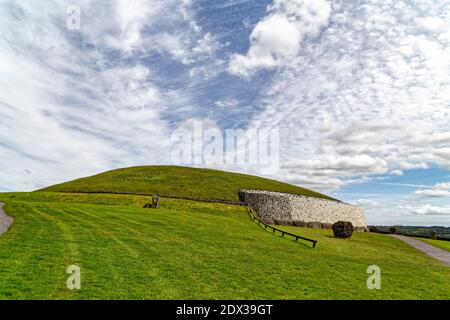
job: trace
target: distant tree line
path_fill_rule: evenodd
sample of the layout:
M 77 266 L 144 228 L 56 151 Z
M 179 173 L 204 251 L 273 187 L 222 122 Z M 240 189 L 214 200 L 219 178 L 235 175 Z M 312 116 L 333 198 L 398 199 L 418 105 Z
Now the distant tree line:
M 402 234 L 414 236 L 425 237 L 429 237 L 435 232 L 437 237 L 446 239 L 450 240 L 450 227 L 436 226 L 427 227 L 421 226 L 409 226 L 395 225 L 396 231 L 398 234 Z M 380 232 L 389 233 L 391 226 L 381 226 L 375 225 L 376 229 Z

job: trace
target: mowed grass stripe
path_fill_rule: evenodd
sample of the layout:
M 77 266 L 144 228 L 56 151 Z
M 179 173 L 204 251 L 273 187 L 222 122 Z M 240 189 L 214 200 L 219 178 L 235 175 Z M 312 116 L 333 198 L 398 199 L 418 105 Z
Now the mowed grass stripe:
M 67 279 L 69 275 L 65 272 L 70 265 L 76 265 L 82 267 L 77 240 L 72 228 L 65 217 L 63 208 L 53 207 L 49 209 L 48 205 L 39 203 L 29 209 L 47 226 L 51 226 L 53 230 L 59 230 L 59 236 L 56 240 L 58 244 L 48 243 L 49 247 L 53 248 L 52 256 L 55 257 L 54 261 L 49 265 L 48 269 L 51 269 L 54 277 L 49 279 L 48 286 L 54 286 L 54 291 L 49 292 L 49 296 L 45 299 L 56 299 L 60 297 L 67 299 L 73 298 L 74 291 L 67 290 Z M 48 238 L 50 236 L 43 234 L 43 236 Z M 49 239 L 49 241 L 54 241 L 53 239 Z
M 158 243 L 169 242 L 174 246 L 182 246 L 189 250 L 188 244 L 198 240 L 198 234 L 200 234 L 204 231 L 199 230 L 197 221 L 195 221 L 197 217 L 193 217 L 191 216 L 186 219 L 186 215 L 175 211 L 169 212 L 165 212 L 164 215 L 170 214 L 171 219 L 165 221 L 157 218 L 162 215 L 156 210 L 150 210 L 138 210 L 143 214 L 147 221 L 147 226 L 148 228 L 148 217 L 151 216 L 153 225 L 156 223 L 160 222 L 159 228 L 163 228 L 170 233 L 170 237 L 164 236 L 165 237 L 155 239 Z M 176 225 L 186 225 L 190 223 L 193 232 L 191 235 L 192 241 L 186 242 L 186 234 L 184 231 L 184 237 L 177 233 Z M 170 258 L 169 260 L 164 261 L 164 266 L 161 266 L 161 268 L 175 274 L 177 269 L 182 268 L 182 265 L 171 264 Z M 132 217 L 121 211 L 120 216 L 122 220 L 113 224 L 118 225 L 120 231 L 122 226 L 122 225 L 137 217 L 135 213 Z M 192 273 L 187 273 L 184 281 L 189 281 L 193 283 L 201 283 L 201 279 L 203 276 L 199 277 Z M 105 219 L 97 218 L 101 221 L 116 221 L 111 219 L 115 216 L 114 213 L 108 212 Z M 139 241 L 134 243 L 141 248 L 150 245 L 148 241 L 144 242 Z M 175 289 L 169 283 L 164 286 L 165 291 L 169 290 L 173 291 Z M 166 257 L 164 256 L 170 257 L 172 253 L 170 249 L 161 258 Z M 140 223 L 139 222 L 138 227 L 145 227 L 146 224 Z M 197 262 L 200 264 L 204 263 L 203 259 L 201 259 Z M 196 255 L 190 257 L 191 262 Z M 167 267 L 167 265 L 172 265 L 172 269 Z M 162 279 L 160 275 L 157 279 Z M 214 215 L 216 218 L 221 216 Z M 115 208 L 116 210 L 120 210 L 119 208 Z M 198 217 L 198 219 L 202 219 L 202 217 Z M 201 258 L 201 254 L 197 256 Z M 144 232 L 139 233 L 144 235 Z M 130 237 L 131 240 L 134 237 Z M 183 297 L 181 294 L 179 297 Z
M 94 238 L 109 239 L 105 247 L 109 248 L 112 242 L 118 243 L 120 247 L 110 248 L 117 254 L 119 258 L 115 258 L 116 261 L 108 262 L 108 265 L 120 264 L 123 259 L 134 259 L 135 263 L 129 267 L 123 275 L 133 277 L 133 266 L 140 265 L 147 268 L 147 272 L 151 266 L 146 265 L 139 263 L 140 259 L 137 261 L 135 255 L 138 249 L 144 250 L 148 244 L 141 241 L 133 241 L 134 237 L 137 233 L 134 231 L 128 232 L 121 227 L 131 220 L 121 209 L 117 207 L 113 208 L 120 211 L 118 213 L 107 211 L 103 214 L 104 218 L 99 217 L 94 213 L 90 213 L 90 206 L 82 206 L 85 208 L 76 210 L 72 209 L 65 209 L 71 213 L 70 217 L 75 219 L 88 221 L 89 229 L 88 235 L 92 231 L 98 231 Z M 170 294 L 174 295 L 174 289 L 158 272 L 159 269 L 152 269 L 155 274 L 151 278 L 147 273 L 146 278 L 143 282 L 146 286 L 145 290 L 151 287 L 154 292 L 164 292 L 171 291 Z M 119 236 L 125 238 L 128 243 L 135 242 L 134 256 L 127 255 L 122 249 L 129 251 L 130 246 L 124 245 L 124 241 L 118 240 Z M 115 284 L 117 288 L 123 287 L 121 284 L 122 280 L 114 276 L 109 282 Z M 154 238 L 155 242 L 160 243 L 164 241 L 178 242 L 173 237 L 169 239 L 165 238 Z M 112 292 L 116 291 L 115 294 L 120 296 L 124 293 L 117 292 L 117 289 L 112 288 Z M 153 253 L 153 258 L 161 254 L 158 250 Z M 147 283 L 150 278 L 155 279 L 157 283 Z M 108 226 L 110 232 L 104 232 L 104 226 Z M 108 270 L 101 270 L 101 271 L 108 275 Z M 169 251 L 164 254 L 169 256 L 172 253 Z M 162 268 L 167 268 L 168 261 Z M 114 237 L 114 233 L 118 233 L 118 237 Z M 103 239 L 101 245 L 105 246 Z M 154 286 L 158 284 L 159 290 Z M 141 232 L 139 235 L 147 235 Z M 180 267 L 177 264 L 174 269 Z M 148 213 L 148 210 L 141 210 Z M 113 274 L 118 273 L 114 270 Z M 67 224 L 71 224 L 70 220 Z M 139 225 L 145 226 L 143 223 Z
M 17 216 L 9 214 L 14 217 L 15 221 L 8 232 L 0 236 L 0 278 L 3 284 L 0 288 L 0 297 L 8 298 L 17 297 L 19 298 L 25 294 L 29 288 L 27 286 L 28 283 L 24 274 L 30 265 L 26 262 L 31 261 L 30 257 L 36 252 L 33 247 L 26 248 L 27 241 L 27 237 L 34 238 L 42 230 L 37 228 L 26 235 L 26 237 L 22 237 L 23 225 L 23 221 L 26 220 L 30 223 L 38 224 L 39 222 L 35 215 L 27 218 L 21 215 Z M 12 210 L 12 206 L 7 203 L 6 208 L 10 213 Z M 11 272 L 12 269 L 16 272 Z
M 96 283 L 92 282 L 84 290 L 92 290 L 91 288 L 100 287 L 105 285 L 109 285 L 109 291 L 103 295 L 114 297 L 143 298 L 137 292 L 151 288 L 157 292 L 161 292 L 167 290 L 170 286 L 160 274 L 158 269 L 143 261 L 142 257 L 144 252 L 149 250 L 144 242 L 137 240 L 145 234 L 127 226 L 131 222 L 123 212 L 117 212 L 106 210 L 103 215 L 98 215 L 98 211 L 92 211 L 92 208 L 84 206 L 86 208 L 69 209 L 75 219 L 88 221 L 89 231 L 82 233 L 94 244 L 88 248 L 93 249 L 96 255 L 101 250 L 101 255 L 106 257 L 109 269 L 103 267 L 104 259 L 101 259 L 102 265 L 98 266 L 92 266 L 93 270 L 90 273 L 103 273 L 107 280 L 107 284 Z M 125 288 L 129 278 L 134 279 L 138 279 L 142 277 L 141 281 L 137 282 L 132 292 L 119 289 Z M 92 255 L 92 251 L 88 250 L 85 255 Z M 146 271 L 145 275 L 141 273 L 142 269 Z M 125 270 L 122 265 L 129 265 Z M 95 232 L 92 239 L 90 233 Z M 111 256 L 111 252 L 116 253 Z M 132 264 L 128 263 L 133 260 Z M 156 256 L 156 252 L 152 255 Z
M 12 291 L 6 290 L 6 295 L 10 295 L 20 299 L 25 299 L 31 294 L 41 298 L 53 298 L 57 296 L 67 298 L 70 293 L 66 290 L 62 290 L 65 286 L 65 274 L 64 261 L 67 252 L 71 252 L 64 238 L 63 230 L 55 224 L 48 213 L 38 206 L 32 206 L 25 203 L 16 203 L 8 207 L 12 207 L 12 212 L 19 207 L 24 216 L 17 216 L 14 227 L 11 231 L 11 237 L 3 239 L 0 243 L 2 246 L 0 263 L 2 266 L 2 277 L 6 285 L 6 289 L 12 284 Z M 23 220 L 27 220 L 27 224 L 34 226 L 33 228 L 24 228 Z M 5 287 L 0 286 L 0 296 L 4 291 Z M 9 264 L 13 261 L 20 261 L 20 263 L 13 265 Z M 9 277 L 10 281 L 8 281 L 3 277 Z M 3 272 L 9 270 L 10 272 Z
M 127 283 L 132 279 L 137 279 L 142 276 L 140 270 L 146 270 L 145 281 L 135 283 L 135 288 L 138 292 L 140 286 L 151 287 L 155 289 L 161 286 L 161 279 L 158 275 L 158 270 L 148 267 L 141 262 L 141 252 L 138 245 L 134 246 L 130 240 L 134 238 L 131 230 L 126 231 L 121 228 L 119 224 L 111 223 L 112 219 L 120 218 L 123 223 L 124 219 L 110 213 L 104 214 L 108 219 L 102 219 L 94 212 L 98 212 L 98 208 L 93 208 L 89 206 L 85 206 L 75 209 L 70 206 L 62 206 L 68 217 L 68 224 L 76 223 L 79 227 L 77 230 L 79 243 L 90 244 L 84 246 L 81 255 L 84 259 L 82 271 L 83 277 L 83 291 L 89 291 L 89 295 L 98 295 L 107 298 L 140 298 L 131 292 L 122 288 L 127 288 Z M 84 296 L 76 291 L 77 296 Z M 135 236 L 137 232 L 133 232 Z M 129 261 L 133 261 L 132 265 Z
M 104 284 L 113 283 L 117 285 L 116 287 L 110 286 L 108 290 L 114 292 L 123 286 L 124 278 L 120 276 L 116 266 L 116 261 L 124 257 L 128 258 L 127 252 L 129 252 L 128 246 L 117 240 L 114 232 L 108 231 L 110 229 L 105 225 L 94 222 L 86 213 L 89 209 L 79 210 L 73 210 L 72 206 L 62 205 L 62 209 L 66 218 L 67 224 L 77 228 L 77 242 L 85 244 L 81 250 L 82 263 L 81 267 L 83 283 L 83 290 L 95 291 L 97 287 L 104 287 Z M 116 255 L 112 256 L 110 250 L 116 252 Z

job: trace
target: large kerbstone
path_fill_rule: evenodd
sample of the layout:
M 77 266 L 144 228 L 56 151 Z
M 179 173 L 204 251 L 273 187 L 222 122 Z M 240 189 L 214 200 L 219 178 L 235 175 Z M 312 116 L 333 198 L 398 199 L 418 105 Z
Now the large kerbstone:
M 354 230 L 354 228 L 351 222 L 347 221 L 339 221 L 335 223 L 334 223 L 332 227 L 334 236 L 340 238 L 351 238 Z
M 278 225 L 292 226 L 293 224 L 294 223 L 290 220 L 284 219 L 274 219 L 275 224 Z
M 323 229 L 332 229 L 332 225 L 334 224 L 330 223 L 321 223 Z
M 305 221 L 297 220 L 293 220 L 293 222 L 294 226 L 301 227 L 307 227 L 307 223 Z
M 308 222 L 307 225 L 308 228 L 320 229 L 322 226 L 321 227 L 321 222 Z

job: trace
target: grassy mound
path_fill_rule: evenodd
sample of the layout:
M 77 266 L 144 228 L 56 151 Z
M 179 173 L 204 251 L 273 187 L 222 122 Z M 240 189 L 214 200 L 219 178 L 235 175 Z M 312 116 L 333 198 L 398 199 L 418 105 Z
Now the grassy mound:
M 149 199 L 144 196 L 101 194 L 34 193 L 0 194 L 0 201 L 7 201 L 6 210 L 15 219 L 11 230 L 0 237 L 0 299 L 267 299 L 450 299 L 450 269 L 400 241 L 380 234 L 358 233 L 350 240 L 334 239 L 331 231 L 286 227 L 289 231 L 318 240 L 317 248 L 274 235 L 251 221 L 242 207 L 215 203 L 206 203 L 173 199 L 161 199 L 161 209 L 142 209 L 141 205 Z M 367 290 L 367 267 L 374 264 L 381 268 L 382 290 Z M 81 268 L 81 291 L 67 290 L 67 267 L 74 264 Z
M 290 193 L 315 197 L 331 199 L 327 196 L 310 190 L 277 181 L 249 175 L 214 170 L 172 166 L 144 166 L 142 167 L 134 167 L 115 170 L 45 188 L 39 191 L 62 192 L 83 192 L 106 193 L 149 194 L 155 194 L 163 196 L 212 200 L 238 201 L 238 189 L 255 189 Z

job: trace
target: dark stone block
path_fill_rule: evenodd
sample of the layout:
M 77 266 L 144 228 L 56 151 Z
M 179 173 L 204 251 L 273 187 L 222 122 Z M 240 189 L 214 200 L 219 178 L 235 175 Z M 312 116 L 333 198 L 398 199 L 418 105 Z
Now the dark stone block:
M 332 225 L 333 233 L 335 237 L 348 239 L 351 238 L 354 230 L 352 223 L 348 221 L 338 221 Z
M 298 220 L 294 220 L 293 223 L 294 226 L 301 227 L 307 227 L 307 223 L 304 221 Z
M 308 222 L 307 225 L 308 228 L 320 229 L 322 226 L 320 222 Z
M 330 223 L 321 223 L 323 229 L 332 229 L 332 225 L 334 224 Z
M 275 219 L 273 220 L 275 225 L 282 225 L 282 222 L 284 221 L 277 219 Z
M 293 225 L 291 220 L 275 219 L 274 220 L 275 224 L 278 225 L 287 225 L 287 226 L 291 225 L 291 226 Z

